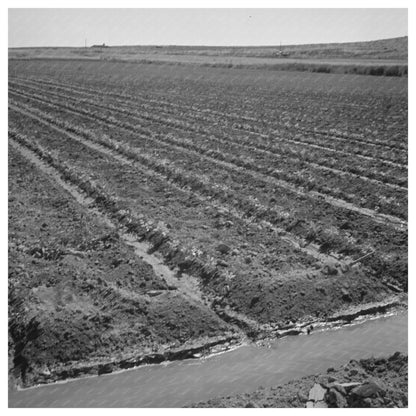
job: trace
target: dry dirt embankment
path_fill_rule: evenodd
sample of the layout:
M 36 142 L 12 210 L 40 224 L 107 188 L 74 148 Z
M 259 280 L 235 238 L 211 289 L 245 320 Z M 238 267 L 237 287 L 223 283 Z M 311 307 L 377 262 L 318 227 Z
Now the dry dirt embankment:
M 357 361 L 353 360 L 338 369 L 329 368 L 326 374 L 309 376 L 278 386 L 266 389 L 261 388 L 251 393 L 213 399 L 208 401 L 195 404 L 191 407 L 316 407 L 323 408 L 327 407 L 336 408 L 361 407 L 408 407 L 408 356 L 398 352 L 387 358 L 371 358 Z

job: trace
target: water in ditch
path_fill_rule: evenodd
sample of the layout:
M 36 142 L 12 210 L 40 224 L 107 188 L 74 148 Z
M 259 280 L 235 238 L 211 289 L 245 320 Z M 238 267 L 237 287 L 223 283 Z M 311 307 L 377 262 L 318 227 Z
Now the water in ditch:
M 197 360 L 190 360 L 146 366 L 108 375 L 81 379 L 18 391 L 9 392 L 9 407 L 179 407 L 216 397 L 253 391 L 261 386 L 266 387 L 284 383 L 303 376 L 326 371 L 328 367 L 335 367 L 354 359 L 391 354 L 397 351 L 407 353 L 408 344 L 407 331 L 407 312 L 370 320 L 363 323 L 301 336 L 288 337 L 275 341 L 267 346 L 247 345 L 226 353 Z

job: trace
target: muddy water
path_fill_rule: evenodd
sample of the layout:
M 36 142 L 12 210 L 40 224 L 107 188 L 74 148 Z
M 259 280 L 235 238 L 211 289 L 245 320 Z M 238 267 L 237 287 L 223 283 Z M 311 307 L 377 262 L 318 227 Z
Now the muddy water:
M 15 392 L 9 392 L 9 407 L 178 407 L 219 396 L 253 391 L 261 386 L 265 387 L 283 383 L 296 378 L 324 371 L 331 366 L 337 366 L 347 362 L 351 359 L 389 354 L 399 351 L 407 353 L 407 313 L 399 314 L 367 321 L 363 323 L 303 336 L 288 337 L 274 342 L 266 347 L 250 345 L 219 355 L 199 360 L 190 360 L 143 367 L 110 375 L 87 378 Z

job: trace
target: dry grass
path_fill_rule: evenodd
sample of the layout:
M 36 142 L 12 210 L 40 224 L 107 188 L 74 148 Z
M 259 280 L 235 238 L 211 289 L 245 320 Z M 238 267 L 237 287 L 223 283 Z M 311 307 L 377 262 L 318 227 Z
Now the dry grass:
M 283 58 L 276 56 L 281 47 L 272 46 L 266 47 L 211 47 L 189 46 L 121 46 L 106 48 L 19 48 L 9 50 L 9 59 L 72 59 L 118 61 L 125 61 L 141 63 L 180 65 L 196 65 L 212 67 L 261 69 L 272 70 L 301 71 L 325 73 L 342 73 L 362 75 L 393 76 L 407 76 L 407 37 L 376 41 L 338 44 L 303 45 L 287 46 L 282 48 L 290 55 Z

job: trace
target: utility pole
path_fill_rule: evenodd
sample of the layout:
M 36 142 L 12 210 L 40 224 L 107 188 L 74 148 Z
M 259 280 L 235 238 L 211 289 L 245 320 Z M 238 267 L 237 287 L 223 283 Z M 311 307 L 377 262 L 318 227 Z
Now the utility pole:
M 87 48 L 87 40 L 85 37 L 84 47 Z

